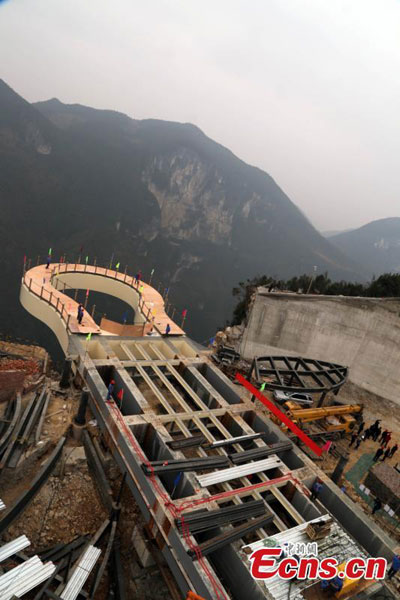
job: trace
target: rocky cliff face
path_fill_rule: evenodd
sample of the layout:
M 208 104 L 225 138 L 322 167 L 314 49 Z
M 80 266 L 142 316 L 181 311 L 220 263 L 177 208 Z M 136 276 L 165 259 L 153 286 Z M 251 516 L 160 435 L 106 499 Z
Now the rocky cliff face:
M 149 191 L 156 199 L 160 210 L 159 228 L 166 236 L 187 241 L 206 241 L 220 245 L 231 243 L 233 214 L 226 197 L 223 178 L 214 167 L 209 168 L 199 158 L 196 154 L 183 148 L 177 152 L 173 152 L 166 156 L 155 157 L 143 176 Z

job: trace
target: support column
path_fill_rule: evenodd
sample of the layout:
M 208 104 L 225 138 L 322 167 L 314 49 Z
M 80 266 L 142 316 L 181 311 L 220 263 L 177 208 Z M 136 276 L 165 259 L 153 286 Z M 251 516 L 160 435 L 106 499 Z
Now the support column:
M 82 426 L 86 424 L 86 413 L 88 402 L 89 394 L 89 390 L 85 387 L 82 391 L 79 406 L 78 411 L 74 419 L 76 424 Z
M 66 358 L 64 364 L 62 375 L 59 386 L 60 385 L 61 388 L 65 388 L 69 387 L 70 378 L 71 374 L 71 368 L 72 360 L 68 358 Z
M 82 437 L 82 433 L 85 429 L 86 423 L 86 412 L 88 403 L 89 393 L 88 388 L 83 388 L 81 395 L 78 411 L 73 421 L 72 426 L 72 431 L 74 439 L 79 441 Z
M 341 455 L 331 476 L 332 481 L 337 484 L 339 481 L 343 473 L 345 467 L 349 459 L 349 453 L 345 451 L 344 454 Z

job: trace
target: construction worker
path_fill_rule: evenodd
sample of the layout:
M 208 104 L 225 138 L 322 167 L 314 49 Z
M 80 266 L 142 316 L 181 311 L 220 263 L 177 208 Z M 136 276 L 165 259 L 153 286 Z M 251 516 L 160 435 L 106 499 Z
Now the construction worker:
M 379 497 L 375 498 L 372 510 L 372 514 L 374 514 L 379 510 L 382 508 L 382 502 Z
M 381 442 L 379 443 L 383 443 L 385 440 L 386 436 L 388 432 L 388 430 L 384 430 L 382 433 L 379 441 Z
M 397 443 L 393 446 L 392 447 L 390 451 L 390 458 L 392 458 L 397 451 L 398 449 L 398 445 Z
M 384 447 L 386 447 L 388 443 L 389 443 L 391 439 L 391 435 L 392 435 L 390 431 L 389 430 L 386 434 L 383 444 Z
M 378 425 L 374 430 L 372 437 L 373 437 L 373 441 L 377 441 L 381 433 L 381 429 Z
M 353 432 L 351 436 L 351 440 L 350 441 L 349 446 L 352 446 L 355 441 L 356 440 L 358 436 L 356 432 Z
M 323 487 L 323 485 L 322 483 L 318 478 L 313 485 L 311 491 L 311 500 L 313 501 L 317 499 Z
M 387 447 L 381 460 L 381 461 L 385 461 L 387 457 L 388 458 L 390 456 L 391 448 Z
M 377 450 L 373 459 L 374 462 L 378 462 L 376 461 L 381 457 L 384 452 L 384 451 L 383 447 L 379 447 Z
M 355 446 L 356 449 L 358 449 L 361 443 L 361 442 L 365 440 L 365 436 L 363 435 L 359 435 L 357 438 Z
M 79 322 L 81 310 L 83 309 L 83 306 L 80 302 L 77 309 L 77 319 Z
M 49 255 L 46 260 L 46 269 L 48 269 L 51 262 L 51 256 Z
M 166 327 L 165 334 L 167 336 L 168 336 L 171 330 L 170 324 L 168 323 Z
M 389 570 L 388 575 L 389 579 L 391 579 L 400 569 L 400 556 L 399 554 L 395 554 L 393 558 L 392 564 Z
M 363 420 L 362 420 L 360 424 L 359 425 L 357 434 L 360 435 L 364 428 L 365 424 Z
M 109 401 L 113 400 L 113 393 L 115 385 L 115 381 L 112 379 L 108 387 L 108 391 L 106 400 Z
M 321 586 L 322 590 L 326 591 L 329 590 L 336 592 L 335 593 L 340 591 L 343 587 L 343 580 L 338 576 L 337 576 L 330 580 L 325 580 L 321 581 Z

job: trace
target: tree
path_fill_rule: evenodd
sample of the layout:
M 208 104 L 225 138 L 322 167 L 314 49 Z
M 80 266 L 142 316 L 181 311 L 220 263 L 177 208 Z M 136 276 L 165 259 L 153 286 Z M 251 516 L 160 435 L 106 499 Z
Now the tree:
M 329 278 L 327 272 L 317 275 L 311 284 L 310 293 L 316 293 L 329 295 L 357 297 L 400 297 L 400 274 L 396 273 L 389 273 L 383 274 L 376 279 L 374 276 L 369 284 L 342 281 L 332 282 Z M 232 325 L 240 324 L 246 317 L 251 299 L 257 287 L 262 286 L 267 286 L 293 292 L 301 291 L 305 294 L 310 285 L 310 275 L 305 274 L 291 278 L 287 281 L 277 280 L 276 278 L 264 275 L 255 277 L 239 283 L 232 291 L 233 295 L 238 297 L 238 302 L 233 312 Z
M 372 297 L 400 297 L 400 274 L 387 273 L 380 276 L 374 282 L 373 280 L 368 289 L 369 295 Z
M 233 312 L 233 318 L 231 324 L 236 325 L 241 323 L 245 319 L 252 295 L 257 287 L 264 286 L 269 286 L 274 285 L 275 287 L 277 283 L 274 278 L 263 275 L 264 276 L 257 276 L 252 279 L 247 279 L 246 282 L 239 282 L 238 287 L 233 288 L 232 292 L 233 296 L 238 297 L 238 302 Z

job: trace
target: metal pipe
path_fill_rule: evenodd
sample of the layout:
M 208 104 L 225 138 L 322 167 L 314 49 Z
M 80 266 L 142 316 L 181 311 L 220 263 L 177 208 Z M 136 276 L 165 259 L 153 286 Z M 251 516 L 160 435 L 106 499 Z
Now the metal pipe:
M 201 476 L 196 476 L 201 487 L 206 487 L 234 479 L 236 479 L 278 467 L 284 465 L 277 456 L 262 460 L 231 468 L 223 469 L 216 472 Z
M 88 388 L 85 387 L 82 391 L 79 406 L 78 411 L 75 417 L 75 423 L 79 425 L 85 425 L 86 421 L 86 413 L 88 402 L 89 396 L 89 392 Z
M 72 367 L 72 360 L 68 358 L 66 358 L 64 362 L 64 366 L 61 379 L 59 384 L 61 388 L 65 388 L 69 387 L 69 384 Z
M 1 562 L 19 552 L 30 545 L 30 540 L 24 535 L 22 535 L 10 542 L 1 546 L 0 551 L 0 562 Z

